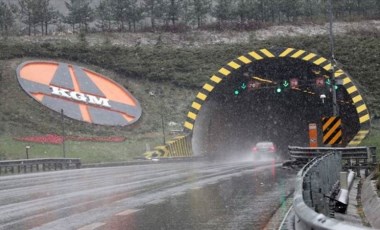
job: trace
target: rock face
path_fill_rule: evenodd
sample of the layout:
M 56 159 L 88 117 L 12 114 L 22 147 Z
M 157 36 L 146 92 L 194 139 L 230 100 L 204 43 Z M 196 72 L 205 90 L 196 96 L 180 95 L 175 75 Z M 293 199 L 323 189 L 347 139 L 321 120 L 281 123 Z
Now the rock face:
M 380 210 L 380 199 L 377 193 L 376 187 L 375 185 L 376 181 L 371 179 L 374 177 L 371 175 L 365 180 L 363 184 L 361 197 L 364 210 L 367 219 L 370 223 L 372 227 L 376 229 L 380 229 L 380 220 L 379 216 Z

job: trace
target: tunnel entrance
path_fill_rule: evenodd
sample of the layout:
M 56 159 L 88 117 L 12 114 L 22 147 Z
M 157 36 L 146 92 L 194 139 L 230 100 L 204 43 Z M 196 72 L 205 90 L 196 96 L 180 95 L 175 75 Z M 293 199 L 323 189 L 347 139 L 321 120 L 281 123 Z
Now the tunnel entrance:
M 223 157 L 249 155 L 253 146 L 259 141 L 273 141 L 277 146 L 279 151 L 286 155 L 287 145 L 309 146 L 308 128 L 310 123 L 316 123 L 318 130 L 318 144 L 322 147 L 322 117 L 332 116 L 332 96 L 329 78 L 329 72 L 322 66 L 299 59 L 288 57 L 264 59 L 244 65 L 229 73 L 220 83 L 214 86 L 212 92 L 208 94 L 196 116 L 192 132 L 193 137 L 192 142 L 193 151 L 195 155 L 206 155 L 214 158 Z M 339 114 L 342 120 L 342 146 L 347 145 L 357 134 L 361 130 L 360 115 L 357 110 L 357 106 L 344 85 L 336 85 Z M 320 99 L 322 94 L 326 96 L 325 100 Z

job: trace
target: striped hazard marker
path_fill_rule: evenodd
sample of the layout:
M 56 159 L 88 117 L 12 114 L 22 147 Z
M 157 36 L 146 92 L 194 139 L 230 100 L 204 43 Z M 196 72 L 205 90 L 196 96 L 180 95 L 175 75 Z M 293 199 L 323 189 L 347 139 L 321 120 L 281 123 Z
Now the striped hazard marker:
M 332 145 L 341 144 L 342 142 L 342 133 L 341 122 L 341 118 L 336 116 L 332 116 L 334 117 L 326 117 L 322 118 L 323 141 L 324 146 L 325 145 Z

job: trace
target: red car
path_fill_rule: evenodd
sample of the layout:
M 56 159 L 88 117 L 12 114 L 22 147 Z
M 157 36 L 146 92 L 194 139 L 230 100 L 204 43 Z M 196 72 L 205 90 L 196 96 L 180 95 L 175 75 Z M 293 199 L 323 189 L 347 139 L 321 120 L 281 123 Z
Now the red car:
M 277 151 L 276 147 L 273 142 L 269 142 L 259 142 L 254 146 L 252 150 L 254 159 L 256 160 L 263 159 L 275 159 L 279 156 L 277 156 Z

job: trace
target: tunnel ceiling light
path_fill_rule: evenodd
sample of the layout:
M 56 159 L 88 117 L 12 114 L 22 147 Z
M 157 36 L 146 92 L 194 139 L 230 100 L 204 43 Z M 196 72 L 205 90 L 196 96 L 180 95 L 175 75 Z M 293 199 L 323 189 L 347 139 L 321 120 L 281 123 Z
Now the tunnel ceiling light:
M 264 82 L 271 83 L 275 83 L 273 81 L 262 78 L 256 76 L 251 78 L 253 78 L 253 79 Z

